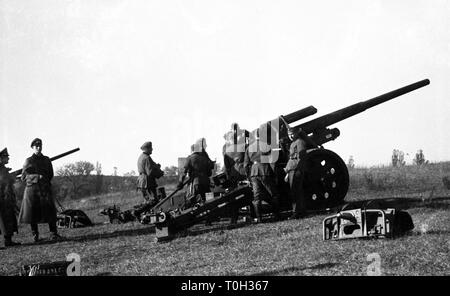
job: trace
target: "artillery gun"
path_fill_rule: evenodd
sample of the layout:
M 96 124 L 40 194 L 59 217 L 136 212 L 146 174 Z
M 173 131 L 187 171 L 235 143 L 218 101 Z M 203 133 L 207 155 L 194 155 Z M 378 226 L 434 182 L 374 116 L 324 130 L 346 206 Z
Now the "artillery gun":
M 80 150 L 80 148 L 77 148 L 73 149 L 55 156 L 50 158 L 50 161 L 53 161 L 61 158 L 76 152 Z M 17 178 L 22 174 L 22 169 L 17 169 L 9 174 Z
M 285 174 L 282 169 L 286 164 L 286 153 L 281 146 L 290 144 L 287 130 L 291 129 L 298 133 L 307 143 L 307 149 L 297 168 L 304 172 L 303 195 L 308 210 L 321 210 L 337 206 L 342 203 L 348 191 L 349 185 L 349 175 L 347 167 L 341 157 L 332 151 L 324 148 L 323 144 L 336 139 L 341 134 L 337 128 L 328 128 L 332 125 L 392 99 L 428 85 L 430 81 L 425 79 L 365 101 L 360 102 L 292 127 L 290 125 L 318 112 L 314 106 L 309 106 L 286 115 L 281 115 L 275 119 L 262 124 L 258 129 L 251 132 L 244 131 L 240 143 L 236 143 L 238 137 L 234 137 L 236 150 L 243 152 L 254 144 L 257 134 L 272 151 L 270 163 L 274 163 L 280 191 L 286 193 L 286 184 L 283 180 Z M 248 185 L 238 184 L 231 186 L 223 173 L 213 177 L 216 187 L 213 191 L 214 198 L 201 205 L 190 208 L 183 207 L 185 202 L 184 197 L 177 197 L 172 194 L 161 200 L 150 212 L 149 222 L 156 225 L 156 240 L 163 240 L 171 237 L 175 232 L 199 222 L 213 219 L 236 211 L 241 207 L 251 204 L 253 197 L 251 189 Z M 291 204 L 281 202 L 281 210 L 290 210 Z

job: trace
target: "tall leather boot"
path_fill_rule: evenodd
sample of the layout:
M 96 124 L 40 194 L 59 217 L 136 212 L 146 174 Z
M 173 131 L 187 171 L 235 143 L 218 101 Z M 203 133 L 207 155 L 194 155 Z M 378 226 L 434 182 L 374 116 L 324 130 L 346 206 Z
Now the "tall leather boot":
M 6 247 L 10 247 L 20 245 L 22 244 L 17 242 L 12 241 L 12 236 L 6 236 L 5 234 L 4 239 L 5 248 Z
M 55 241 L 63 239 L 64 238 L 57 233 L 57 228 L 56 221 L 52 221 L 47 224 L 49 224 L 49 228 L 51 235 L 50 234 L 50 239 L 53 241 Z
M 253 203 L 253 207 L 255 215 L 255 217 L 253 221 L 255 223 L 260 223 L 262 222 L 261 209 L 261 201 L 259 200 L 251 202 Z
M 272 199 L 272 205 L 274 216 L 275 221 L 279 221 L 281 220 L 280 209 L 279 200 L 277 196 Z
M 40 241 L 38 228 L 38 224 L 31 224 L 31 229 L 34 242 L 38 242 Z

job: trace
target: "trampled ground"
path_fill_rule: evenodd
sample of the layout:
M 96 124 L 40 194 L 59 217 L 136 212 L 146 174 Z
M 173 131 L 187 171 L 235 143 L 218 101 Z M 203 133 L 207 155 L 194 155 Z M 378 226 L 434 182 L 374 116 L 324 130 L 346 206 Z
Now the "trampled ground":
M 195 226 L 172 241 L 161 243 L 154 242 L 154 232 L 152 227 L 135 222 L 124 224 L 105 224 L 107 217 L 98 215 L 99 210 L 114 203 L 122 205 L 122 209 L 127 209 L 141 201 L 137 193 L 107 195 L 88 198 L 64 205 L 68 208 L 78 208 L 84 210 L 95 223 L 94 227 L 71 229 L 61 229 L 60 233 L 67 238 L 64 242 L 33 244 L 28 227 L 21 227 L 20 234 L 15 236 L 16 240 L 21 241 L 25 245 L 0 251 L 0 275 L 17 275 L 21 265 L 34 263 L 65 260 L 66 255 L 77 252 L 81 257 L 81 269 L 83 275 L 345 275 L 366 275 L 369 267 L 373 260 L 369 255 L 375 253 L 379 254 L 381 261 L 381 275 L 450 275 L 450 199 L 444 199 L 405 204 L 414 221 L 415 228 L 411 234 L 397 239 L 330 241 L 322 241 L 322 220 L 329 214 L 313 215 L 301 220 L 289 220 L 278 222 L 249 225 L 242 224 L 233 229 L 225 229 L 224 224 L 213 224 L 206 232 L 203 225 Z M 346 200 L 354 201 L 375 198 L 368 195 L 356 195 L 350 193 Z M 48 226 L 40 225 L 41 237 L 48 238 Z

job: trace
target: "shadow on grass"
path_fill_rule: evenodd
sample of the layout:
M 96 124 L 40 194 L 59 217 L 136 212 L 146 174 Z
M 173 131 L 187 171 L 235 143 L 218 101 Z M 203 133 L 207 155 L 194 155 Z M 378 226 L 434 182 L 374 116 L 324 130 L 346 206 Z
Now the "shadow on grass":
M 346 209 L 362 208 L 366 206 L 369 206 L 373 208 L 395 208 L 399 209 L 420 208 L 443 209 L 450 209 L 450 197 L 419 198 L 409 198 L 395 197 L 393 198 L 384 198 L 352 201 L 345 204 Z M 337 208 L 341 209 L 342 207 Z
M 293 272 L 309 270 L 320 270 L 334 267 L 342 264 L 338 263 L 326 262 L 328 263 L 323 263 L 305 267 L 292 267 L 280 270 L 276 270 L 258 273 L 252 274 L 249 276 L 268 276 L 281 275 L 286 273 Z
M 192 229 L 193 227 L 186 229 L 179 232 L 173 237 L 173 239 L 178 238 L 190 236 L 195 236 L 207 233 L 220 231 L 227 230 L 236 229 L 240 228 L 245 227 L 251 224 L 251 223 L 244 222 L 240 222 L 235 224 L 226 223 L 223 222 L 219 225 L 213 225 L 209 226 L 200 224 L 196 224 L 194 227 L 202 227 L 200 228 L 196 228 Z
M 450 235 L 450 230 L 429 230 L 422 232 L 419 230 L 417 230 L 410 234 L 410 236 L 416 236 L 433 235 Z
M 153 225 L 149 225 L 147 228 L 134 229 L 118 230 L 113 232 L 105 233 L 91 234 L 83 235 L 72 237 L 65 237 L 59 240 L 43 240 L 39 242 L 35 243 L 25 243 L 19 246 L 44 245 L 59 243 L 70 242 L 82 242 L 95 240 L 102 239 L 112 238 L 116 237 L 133 236 L 145 235 L 155 233 L 155 228 Z

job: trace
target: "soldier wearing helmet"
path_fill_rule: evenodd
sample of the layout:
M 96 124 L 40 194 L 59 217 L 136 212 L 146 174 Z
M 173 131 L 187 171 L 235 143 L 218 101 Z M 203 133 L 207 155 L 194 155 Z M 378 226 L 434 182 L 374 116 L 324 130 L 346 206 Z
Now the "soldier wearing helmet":
M 192 188 L 192 194 L 191 199 L 193 203 L 200 201 L 206 201 L 206 192 L 211 192 L 210 185 L 210 181 L 209 177 L 212 175 L 212 171 L 214 167 L 214 163 L 209 157 L 205 149 L 206 147 L 206 141 L 204 138 L 200 138 L 192 147 L 192 152 L 187 158 L 184 167 L 184 172 L 180 177 L 177 189 L 183 189 L 185 179 L 188 175 Z M 198 200 L 198 196 L 200 196 L 200 200 Z
M 226 142 L 223 147 L 223 153 L 225 170 L 228 180 L 230 180 L 232 184 L 237 184 L 237 182 L 241 181 L 246 179 L 246 175 L 244 166 L 244 162 L 246 143 L 246 131 L 240 129 L 237 123 L 232 123 L 232 129 L 224 135 Z

